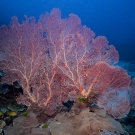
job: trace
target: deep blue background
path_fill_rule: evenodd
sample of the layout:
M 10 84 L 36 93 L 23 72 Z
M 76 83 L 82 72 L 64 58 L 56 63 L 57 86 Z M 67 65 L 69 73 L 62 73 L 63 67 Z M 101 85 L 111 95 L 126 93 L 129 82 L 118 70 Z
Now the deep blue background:
M 102 35 L 106 36 L 109 41 L 109 44 L 113 44 L 119 52 L 120 56 L 120 60 L 127 61 L 135 61 L 135 0 L 0 0 L 0 27 L 3 23 L 4 24 L 8 25 L 12 16 L 18 16 L 20 22 L 24 19 L 24 15 L 31 16 L 35 16 L 37 20 L 41 14 L 46 12 L 46 11 L 50 12 L 53 8 L 58 8 L 61 10 L 62 14 L 62 18 L 69 17 L 67 16 L 71 13 L 77 14 L 81 19 L 83 25 L 85 25 L 90 28 L 95 32 L 96 36 Z

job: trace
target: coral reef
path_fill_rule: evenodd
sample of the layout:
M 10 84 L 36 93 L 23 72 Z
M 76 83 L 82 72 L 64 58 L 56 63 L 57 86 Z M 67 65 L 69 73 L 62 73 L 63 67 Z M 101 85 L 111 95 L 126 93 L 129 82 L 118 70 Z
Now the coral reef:
M 74 105 L 70 112 L 61 112 L 57 114 L 54 118 L 51 118 L 46 121 L 42 120 L 42 123 L 46 123 L 46 128 L 42 128 L 42 126 L 39 126 L 44 124 L 39 124 L 37 114 L 36 114 L 30 110 L 28 112 L 28 116 L 21 116 L 15 119 L 13 123 L 13 127 L 12 125 L 4 127 L 5 134 L 8 135 L 18 135 L 22 134 L 29 135 L 69 135 L 67 134 L 74 135 L 108 135 L 108 133 L 110 133 L 109 135 L 126 135 L 124 130 L 119 122 L 113 119 L 113 117 L 109 116 L 104 109 L 101 109 L 97 107 L 96 106 L 94 112 L 89 112 L 89 108 L 85 107 L 83 108 L 85 109 L 81 109 L 80 113 L 76 114 L 75 112 L 75 108 L 80 105 Z M 44 117 L 46 117 L 45 114 Z
M 0 49 L 3 57 L 1 58 L 0 65 L 0 71 L 4 71 L 6 75 L 1 81 L 12 82 L 18 80 L 24 90 L 24 94 L 17 98 L 17 103 L 22 103 L 28 106 L 34 103 L 38 104 L 39 108 L 45 108 L 45 112 L 50 116 L 57 112 L 62 105 L 62 103 L 74 98 L 82 96 L 89 99 L 91 103 L 93 102 L 98 102 L 98 100 L 104 96 L 107 90 L 112 89 L 115 91 L 128 90 L 130 82 L 130 78 L 125 70 L 117 66 L 113 66 L 119 61 L 119 56 L 117 51 L 113 45 L 109 45 L 106 37 L 102 36 L 95 37 L 95 35 L 93 31 L 85 26 L 82 26 L 80 18 L 74 14 L 70 14 L 69 18 L 65 19 L 61 19 L 61 14 L 59 9 L 53 9 L 50 13 L 46 13 L 40 16 L 40 18 L 37 22 L 33 16 L 29 18 L 25 16 L 26 20 L 22 22 L 22 24 L 19 23 L 17 17 L 13 17 L 9 26 L 9 27 L 3 25 L 0 29 Z M 124 107 L 125 115 L 124 111 L 120 117 L 118 114 L 118 118 L 125 116 L 129 110 L 129 104 L 127 99 L 123 99 L 124 101 L 120 100 L 117 102 L 121 104 L 121 102 L 126 103 Z M 94 98 L 90 99 L 91 95 L 97 95 L 96 101 Z M 115 107 L 116 111 L 119 112 L 121 108 Z M 109 101 L 109 97 L 107 100 Z

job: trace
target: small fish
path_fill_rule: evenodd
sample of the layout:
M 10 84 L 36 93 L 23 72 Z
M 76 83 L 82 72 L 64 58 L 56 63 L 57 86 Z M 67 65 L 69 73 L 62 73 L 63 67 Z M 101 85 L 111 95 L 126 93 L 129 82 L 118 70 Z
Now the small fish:
M 96 104 L 92 102 L 93 103 L 90 103 L 91 108 L 92 107 L 97 105 Z
M 22 116 L 27 116 L 29 114 L 27 112 L 23 112 Z
M 7 113 L 8 116 L 12 116 L 13 117 L 17 115 L 17 112 L 10 112 L 12 111 L 8 112 Z
M 0 112 L 0 116 L 3 116 L 3 114 L 4 113 Z
M 45 123 L 41 125 L 40 128 L 42 129 L 43 128 L 47 128 L 48 127 L 47 123 Z

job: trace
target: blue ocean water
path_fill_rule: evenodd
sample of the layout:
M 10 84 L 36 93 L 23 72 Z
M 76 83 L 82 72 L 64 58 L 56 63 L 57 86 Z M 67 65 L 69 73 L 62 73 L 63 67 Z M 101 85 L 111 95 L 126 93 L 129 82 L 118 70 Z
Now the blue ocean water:
M 127 62 L 135 61 L 135 41 L 134 37 L 135 33 L 135 1 L 133 0 L 128 0 L 130 1 L 124 0 L 91 0 L 18 0 L 0 0 L 0 26 L 4 24 L 8 25 L 10 21 L 12 16 L 16 16 L 18 17 L 20 22 L 24 19 L 24 15 L 31 16 L 35 16 L 37 20 L 41 14 L 43 14 L 48 11 L 49 12 L 54 8 L 58 8 L 61 10 L 62 14 L 62 18 L 68 17 L 70 13 L 72 13 L 77 14 L 80 18 L 82 22 L 83 25 L 85 25 L 90 28 L 95 32 L 96 36 L 102 35 L 107 37 L 109 44 L 113 44 L 116 48 L 118 51 L 120 55 L 120 61 L 129 61 Z

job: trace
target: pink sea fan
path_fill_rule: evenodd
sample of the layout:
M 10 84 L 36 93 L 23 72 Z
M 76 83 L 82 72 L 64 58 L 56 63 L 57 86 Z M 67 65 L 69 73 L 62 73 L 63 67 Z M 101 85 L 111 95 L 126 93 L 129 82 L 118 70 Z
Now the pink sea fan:
M 122 90 L 119 91 L 111 89 L 107 91 L 106 91 L 104 95 L 104 96 L 101 97 L 98 102 L 98 106 L 104 108 L 107 112 L 107 113 L 112 115 L 114 117 L 120 119 L 124 117 L 128 114 L 130 110 L 130 106 L 129 97 L 127 96 L 128 94 L 127 95 L 127 90 L 122 89 Z
M 94 39 L 95 35 L 93 31 L 85 26 L 82 26 L 80 18 L 74 14 L 70 14 L 69 18 L 65 19 L 61 19 L 61 14 L 59 9 L 54 9 L 49 13 L 43 14 L 37 22 L 33 16 L 29 18 L 25 16 L 26 20 L 21 23 L 23 24 L 18 23 L 17 17 L 12 17 L 11 23 L 9 27 L 3 25 L 0 29 L 0 52 L 4 57 L 0 59 L 0 70 L 2 70 L 7 74 L 5 82 L 12 82 L 18 80 L 21 84 L 24 90 L 24 95 L 17 99 L 18 103 L 23 103 L 29 105 L 34 102 L 38 104 L 41 107 L 46 106 L 48 115 L 57 109 L 57 107 L 62 105 L 62 103 L 74 96 L 71 96 L 72 91 L 76 91 L 78 95 L 81 94 L 86 97 L 93 93 L 102 95 L 105 91 L 111 87 L 115 90 L 120 90 L 121 88 L 128 89 L 130 79 L 125 70 L 118 67 L 111 66 L 118 62 L 119 58 L 118 52 L 113 45 L 108 45 L 107 39 L 103 36 L 99 36 Z

